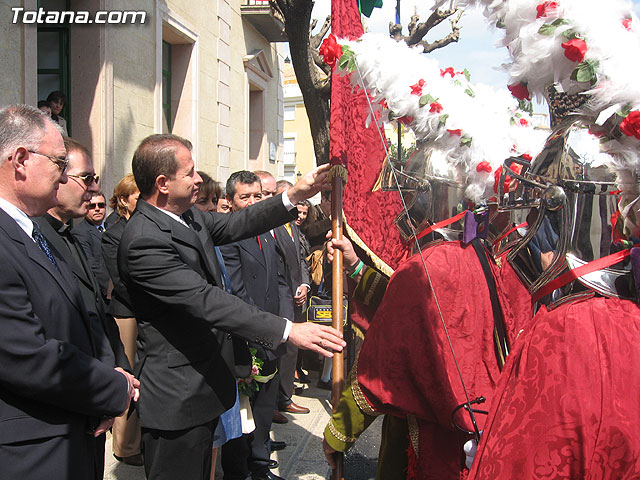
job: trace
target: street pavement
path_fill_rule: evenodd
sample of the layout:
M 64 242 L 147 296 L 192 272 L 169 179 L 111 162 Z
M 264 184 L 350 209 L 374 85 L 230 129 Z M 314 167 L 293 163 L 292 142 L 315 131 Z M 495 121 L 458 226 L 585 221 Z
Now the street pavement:
M 311 382 L 301 395 L 294 396 L 294 402 L 311 410 L 309 414 L 285 414 L 290 421 L 285 425 L 274 424 L 272 430 L 272 439 L 286 442 L 287 448 L 273 453 L 271 458 L 279 461 L 279 468 L 271 471 L 287 480 L 322 480 L 331 478 L 331 472 L 324 457 L 321 444 L 323 431 L 330 416 L 331 408 L 329 391 L 316 388 L 317 376 L 316 372 L 311 372 L 310 377 Z M 345 457 L 345 480 L 374 480 L 376 470 L 382 421 L 378 418 Z M 113 457 L 111 447 L 111 436 L 107 435 L 105 480 L 145 480 L 144 467 L 133 467 L 117 461 Z M 216 472 L 216 480 L 222 480 L 222 473 L 219 460 Z

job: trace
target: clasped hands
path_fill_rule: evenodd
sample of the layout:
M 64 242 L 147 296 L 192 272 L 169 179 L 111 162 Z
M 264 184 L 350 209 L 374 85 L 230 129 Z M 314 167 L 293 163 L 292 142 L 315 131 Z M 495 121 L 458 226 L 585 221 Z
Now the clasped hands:
M 128 384 L 128 399 L 127 406 L 123 412 L 119 416 L 125 415 L 128 411 L 131 400 L 137 402 L 139 398 L 139 388 L 140 384 L 139 380 L 129 373 L 124 370 L 120 367 L 116 367 L 115 370 L 125 376 Z M 111 428 L 114 422 L 114 418 L 105 418 L 98 425 L 93 433 L 94 438 L 101 435 Z

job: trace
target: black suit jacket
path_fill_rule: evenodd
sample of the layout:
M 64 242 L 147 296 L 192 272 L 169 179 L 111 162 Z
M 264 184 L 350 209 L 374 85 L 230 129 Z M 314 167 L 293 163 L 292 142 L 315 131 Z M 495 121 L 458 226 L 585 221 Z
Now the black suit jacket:
M 292 213 L 286 211 L 279 196 L 233 214 L 203 213 L 193 207 L 184 216 L 190 229 L 143 200 L 139 200 L 136 211 L 127 223 L 118 252 L 118 268 L 138 325 L 138 360 L 136 371 L 142 385 L 138 410 L 142 426 L 161 430 L 178 430 L 208 423 L 235 403 L 235 379 L 229 367 L 234 359 L 223 359 L 216 329 L 237 335 L 269 348 L 276 348 L 281 341 L 286 326 L 283 319 L 257 309 L 223 290 L 220 270 L 214 250 L 214 244 L 224 244 L 253 236 L 292 219 Z
M 280 264 L 273 237 L 269 232 L 259 235 L 260 243 L 253 237 L 220 247 L 231 283 L 231 288 L 234 295 L 264 311 L 278 315 L 283 316 L 281 302 L 286 302 L 289 291 L 288 285 L 280 268 Z M 277 350 L 266 349 L 259 345 L 249 341 L 250 346 L 257 349 L 259 358 L 269 361 L 275 360 L 284 353 L 284 344 L 279 346 Z M 267 375 L 273 372 L 264 371 L 263 374 Z
M 84 432 L 96 426 L 99 417 L 119 415 L 128 403 L 126 378 L 114 370 L 114 359 L 101 326 L 87 314 L 80 292 L 71 272 L 64 262 L 59 261 L 59 272 L 33 241 L 8 214 L 0 209 L 0 293 L 0 320 L 3 324 L 0 341 L 0 444 L 14 444 L 15 451 L 22 449 L 22 460 L 27 466 L 21 471 L 27 471 L 30 463 L 46 464 L 51 478 L 64 478 L 67 472 L 75 472 L 74 478 L 91 478 L 91 472 L 81 470 L 86 463 L 86 444 L 93 439 Z M 64 455 L 40 456 L 38 449 L 56 438 L 70 446 Z M 0 448 L 1 474 L 8 478 L 20 468 L 13 464 L 16 457 L 6 458 Z
M 98 282 L 103 298 L 106 298 L 109 285 L 109 275 L 102 254 L 102 233 L 93 225 L 85 219 L 72 228 L 72 233 L 82 247 L 89 261 L 89 265 L 95 276 Z
M 119 217 L 119 219 L 110 225 L 108 229 L 102 234 L 102 255 L 113 286 L 111 294 L 111 299 L 107 307 L 107 311 L 114 316 L 125 318 L 130 318 L 135 317 L 128 302 L 128 297 L 124 286 L 122 283 L 117 266 L 117 253 L 121 238 L 127 221 L 125 217 Z
M 87 311 L 97 324 L 102 324 L 111 349 L 115 357 L 115 364 L 130 372 L 132 368 L 127 358 L 120 338 L 118 326 L 112 316 L 106 313 L 106 309 L 100 288 L 82 248 L 76 243 L 69 246 L 63 238 L 61 231 L 68 227 L 50 215 L 46 214 L 42 217 L 33 218 L 38 223 L 43 234 L 49 243 L 56 258 L 60 258 L 69 265 L 77 281 Z M 69 242 L 75 242 L 75 235 L 68 236 Z M 75 248 L 78 254 L 75 257 L 70 248 Z
M 293 320 L 297 318 L 300 321 L 303 314 L 303 308 L 294 305 L 293 298 L 298 287 L 302 284 L 310 285 L 309 268 L 305 258 L 303 258 L 298 226 L 291 221 L 292 237 L 288 232 L 283 225 L 273 230 L 274 232 L 281 260 L 284 266 L 285 275 L 290 289 L 290 300 L 289 305 L 290 313 L 282 314 Z

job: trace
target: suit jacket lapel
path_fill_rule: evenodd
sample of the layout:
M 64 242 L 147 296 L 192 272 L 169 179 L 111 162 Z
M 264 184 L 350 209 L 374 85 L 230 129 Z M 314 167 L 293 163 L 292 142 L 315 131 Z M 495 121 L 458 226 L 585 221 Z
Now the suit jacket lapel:
M 186 246 L 197 250 L 203 261 L 202 263 L 205 268 L 207 274 L 212 282 L 221 287 L 223 286 L 221 272 L 215 255 L 213 243 L 207 230 L 195 219 L 193 209 L 188 211 L 183 214 L 184 221 L 189 225 L 188 227 L 172 219 L 167 215 L 143 200 L 139 200 L 137 208 L 140 212 L 157 224 L 160 229 L 169 232 L 174 240 Z M 208 256 L 206 250 L 211 250 Z
M 76 295 L 78 289 L 74 282 L 73 275 L 64 261 L 58 262 L 58 269 L 54 266 L 44 253 L 36 244 L 18 225 L 8 214 L 0 209 L 0 227 L 4 229 L 8 236 L 15 242 L 25 251 L 25 255 L 33 262 L 48 272 L 61 287 L 64 293 L 77 310 L 82 311 L 82 299 Z
M 262 266 L 266 268 L 266 264 L 264 251 L 264 247 L 269 239 L 264 234 L 259 236 L 260 238 L 260 243 L 259 245 L 256 237 L 249 238 L 238 242 L 238 245 L 244 250 L 256 259 Z M 273 238 L 269 232 L 268 236 L 273 242 Z

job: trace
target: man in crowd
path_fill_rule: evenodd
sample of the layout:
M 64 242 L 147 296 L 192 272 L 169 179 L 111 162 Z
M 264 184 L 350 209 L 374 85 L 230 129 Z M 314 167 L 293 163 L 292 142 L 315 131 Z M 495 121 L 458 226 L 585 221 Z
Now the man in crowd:
M 267 231 L 266 233 L 221 247 L 224 260 L 230 278 L 232 291 L 238 297 L 262 310 L 277 315 L 289 311 L 280 304 L 287 301 L 289 289 L 281 270 L 274 237 Z M 286 349 L 284 345 L 273 351 L 264 348 L 258 344 L 250 342 L 248 347 L 256 349 L 256 356 L 264 362 L 260 375 L 265 376 L 276 376 L 265 383 L 261 383 L 251 402 L 253 415 L 256 427 L 252 435 L 233 440 L 223 446 L 222 462 L 226 478 L 244 480 L 250 472 L 253 480 L 262 479 L 276 480 L 281 478 L 269 472 L 270 466 L 277 467 L 277 462 L 270 460 L 271 443 L 269 436 L 273 413 L 276 403 L 280 378 L 276 375 L 279 355 Z M 262 189 L 259 177 L 252 172 L 240 171 L 232 174 L 226 184 L 227 197 L 234 213 L 251 206 L 262 200 Z M 249 456 L 248 460 L 243 453 L 247 452 Z
M 3 427 L 0 431 L 0 478 L 24 480 L 50 478 L 81 480 L 102 478 L 97 453 L 100 441 L 95 439 L 109 428 L 113 417 L 125 413 L 132 398 L 137 398 L 137 381 L 129 374 L 114 367 L 114 357 L 103 329 L 87 312 L 80 292 L 68 264 L 55 258 L 38 225 L 27 216 L 39 216 L 58 204 L 58 188 L 68 182 L 66 152 L 62 137 L 54 123 L 33 107 L 9 106 L 0 109 L 0 232 L 2 273 L 0 277 L 0 317 L 3 327 L 0 339 L 0 419 Z
M 106 299 L 109 285 L 109 275 L 102 254 L 101 244 L 102 234 L 108 226 L 105 221 L 106 211 L 106 202 L 104 194 L 99 190 L 91 193 L 93 193 L 88 205 L 88 210 L 83 221 L 76 225 L 73 230 L 73 234 L 82 247 L 89 261 L 92 270 L 98 280 L 103 298 Z
M 289 288 L 287 302 L 283 303 L 283 307 L 288 309 L 282 314 L 296 322 L 301 322 L 303 305 L 306 304 L 307 294 L 310 288 L 309 281 L 308 267 L 300 253 L 299 233 L 296 226 L 292 221 L 273 230 L 280 258 Z M 309 409 L 293 402 L 292 398 L 294 386 L 294 377 L 297 359 L 297 348 L 288 343 L 286 353 L 280 358 L 280 386 L 278 398 L 278 410 L 290 413 L 309 413 Z M 259 177 L 262 184 L 262 196 L 268 198 L 287 190 L 287 183 L 279 192 L 275 178 L 267 171 L 256 171 L 255 174 Z M 283 422 L 276 415 L 276 421 Z
M 117 366 L 129 371 L 131 368 L 120 339 L 118 328 L 113 317 L 107 314 L 100 287 L 83 250 L 72 233 L 70 222 L 75 218 L 82 218 L 86 214 L 89 200 L 98 190 L 97 179 L 88 150 L 83 145 L 68 137 L 64 137 L 68 163 L 66 173 L 69 181 L 58 188 L 58 204 L 41 217 L 32 218 L 38 224 L 56 259 L 65 262 L 70 268 L 80 288 L 84 305 L 96 325 L 102 325 L 108 338 L 110 347 L 113 352 Z M 98 468 L 101 473 L 104 466 L 104 446 L 105 436 L 101 434 L 99 446 L 103 450 L 98 452 Z
M 321 167 L 305 175 L 288 193 L 231 214 L 205 213 L 193 208 L 201 179 L 195 170 L 189 141 L 178 136 L 165 134 L 145 138 L 133 155 L 133 173 L 141 194 L 136 211 L 127 224 L 118 251 L 118 267 L 138 324 L 139 361 L 135 368 L 141 381 L 141 401 L 138 406 L 143 435 L 143 452 L 147 478 L 207 479 L 210 475 L 213 432 L 220 414 L 235 403 L 235 379 L 223 357 L 214 330 L 227 331 L 271 349 L 286 341 L 331 357 L 331 350 L 341 351 L 345 344 L 338 332 L 330 328 L 309 324 L 294 324 L 289 320 L 261 311 L 224 291 L 218 262 L 214 252 L 214 245 L 228 243 L 257 235 L 291 220 L 297 202 L 325 188 L 329 168 Z

